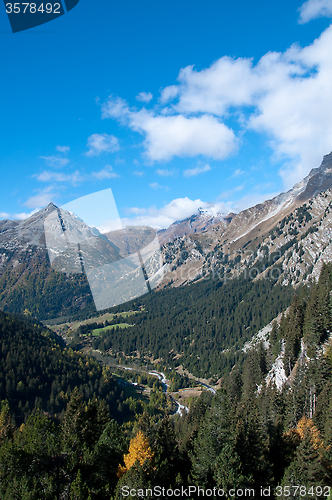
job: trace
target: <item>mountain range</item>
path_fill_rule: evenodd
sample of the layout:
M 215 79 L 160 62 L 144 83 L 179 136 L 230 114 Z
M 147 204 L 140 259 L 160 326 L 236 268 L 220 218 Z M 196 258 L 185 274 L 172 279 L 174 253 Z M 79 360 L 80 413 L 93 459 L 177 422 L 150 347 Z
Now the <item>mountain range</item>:
M 250 272 L 250 278 L 255 279 L 272 276 L 280 284 L 296 286 L 318 278 L 323 263 L 332 260 L 332 223 L 329 215 L 332 208 L 332 152 L 324 157 L 320 166 L 314 169 L 300 182 L 287 192 L 235 214 L 213 215 L 203 210 L 182 221 L 174 222 L 169 228 L 159 231 L 158 235 L 167 272 L 159 288 L 179 286 L 203 279 L 210 275 L 227 280 Z M 45 220 L 58 216 L 59 209 L 52 203 L 23 221 L 0 220 L 0 308 L 19 313 L 26 309 L 41 319 L 74 314 L 83 309 L 93 310 L 94 306 L 86 276 L 81 271 L 77 253 L 75 264 L 71 256 L 63 254 L 57 265 L 52 269 L 46 243 L 44 226 Z M 80 250 L 85 260 L 93 261 L 95 266 L 116 261 L 140 249 L 152 240 L 155 234 L 153 229 L 133 227 L 127 229 L 125 240 L 122 233 L 116 231 L 103 235 L 95 228 L 90 228 L 82 221 L 70 215 L 70 223 L 76 227 L 75 231 L 93 243 L 94 250 L 92 254 L 82 246 Z M 67 264 L 62 263 L 65 257 Z
M 278 266 L 279 282 L 295 285 L 311 278 L 317 279 L 323 263 L 332 260 L 332 224 L 329 214 L 332 207 L 332 153 L 325 156 L 320 166 L 314 169 L 299 183 L 287 192 L 235 214 L 230 214 L 203 230 L 190 234 L 186 232 L 187 220 L 176 225 L 179 234 L 182 229 L 185 234 L 172 241 L 166 242 L 164 252 L 170 269 L 166 279 L 173 287 L 202 278 L 210 273 L 221 274 L 227 273 L 229 277 L 233 277 L 256 265 L 258 278 L 266 275 Z

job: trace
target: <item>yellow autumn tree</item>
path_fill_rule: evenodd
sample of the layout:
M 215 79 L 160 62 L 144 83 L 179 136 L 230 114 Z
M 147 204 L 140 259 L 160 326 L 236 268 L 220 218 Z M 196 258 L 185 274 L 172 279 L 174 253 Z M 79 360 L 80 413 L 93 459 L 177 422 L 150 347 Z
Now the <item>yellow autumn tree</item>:
M 119 465 L 117 476 L 120 477 L 134 465 L 137 460 L 141 466 L 147 460 L 151 461 L 153 457 L 153 453 L 151 449 L 147 437 L 140 430 L 135 437 L 131 439 L 128 454 L 124 455 L 125 466 Z
M 320 437 L 320 433 L 319 431 L 310 418 L 303 416 L 299 421 L 296 429 L 302 440 L 309 435 L 314 449 L 324 450 L 324 446 L 323 442 Z

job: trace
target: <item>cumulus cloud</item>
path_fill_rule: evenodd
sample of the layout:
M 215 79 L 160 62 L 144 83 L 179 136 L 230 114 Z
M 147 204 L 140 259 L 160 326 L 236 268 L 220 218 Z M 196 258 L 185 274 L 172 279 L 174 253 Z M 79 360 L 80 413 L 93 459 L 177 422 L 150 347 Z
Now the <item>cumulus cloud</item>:
M 252 59 L 223 57 L 207 68 L 198 71 L 191 65 L 180 70 L 177 84 L 164 88 L 161 93 L 161 104 L 150 110 L 131 109 L 123 99 L 111 97 L 102 107 L 102 117 L 117 119 L 121 124 L 141 134 L 146 157 L 153 161 L 168 161 L 175 157 L 193 157 L 201 155 L 210 158 L 222 160 L 236 151 L 241 142 L 227 123 L 230 118 L 239 130 L 239 137 L 250 129 L 262 135 L 271 148 L 274 159 L 283 163 L 280 173 L 286 190 L 300 180 L 314 167 L 319 166 L 322 156 L 332 150 L 332 94 L 331 90 L 332 70 L 332 25 L 311 44 L 305 47 L 294 45 L 282 53 L 268 52 L 255 65 Z M 302 20 L 314 15 L 330 12 L 332 1 L 310 0 L 301 7 Z
M 52 167 L 53 168 L 62 168 L 68 164 L 69 163 L 69 159 L 57 156 L 47 156 L 49 157 L 42 156 L 40 158 L 45 160 L 48 166 Z
M 166 169 L 157 169 L 156 172 L 159 175 L 163 177 L 173 177 L 175 174 L 176 173 L 172 170 Z
M 147 210 L 146 208 L 132 207 L 131 208 L 127 208 L 125 209 L 126 213 L 132 213 L 136 215 L 139 215 L 146 214 Z
M 164 186 L 163 186 L 156 182 L 152 182 L 154 183 L 149 183 L 149 186 L 153 189 L 164 189 Z
M 314 167 L 319 166 L 322 156 L 330 152 L 332 148 L 332 116 L 330 110 L 332 106 L 331 80 L 332 74 L 332 54 L 330 49 L 332 42 L 332 27 L 330 27 L 311 45 L 302 49 L 297 46 L 292 47 L 283 54 L 268 54 L 259 62 L 265 83 L 266 91 L 257 101 L 257 112 L 249 118 L 248 126 L 259 132 L 267 133 L 271 139 L 271 145 L 278 158 L 285 158 L 285 164 L 281 171 L 285 187 L 289 188 L 304 177 Z
M 179 83 L 177 95 L 171 86 L 168 92 L 167 87 L 162 91 L 162 96 L 174 93 L 178 98 L 178 102 L 173 108 L 175 111 L 186 114 L 191 113 L 208 113 L 219 116 L 224 116 L 231 106 L 244 106 L 253 104 L 254 93 L 259 87 L 259 76 L 253 72 L 252 60 L 240 58 L 236 59 L 227 56 L 223 56 L 208 68 L 197 72 L 193 66 L 188 66 L 180 70 L 178 78 Z
M 332 0 L 308 0 L 300 7 L 299 12 L 300 12 L 299 23 L 306 23 L 314 19 L 321 17 L 332 17 Z
M 102 118 L 111 118 L 118 119 L 121 123 L 126 124 L 131 113 L 127 103 L 123 98 L 110 96 L 108 100 L 102 105 Z
M 136 96 L 136 100 L 147 103 L 151 101 L 153 97 L 152 93 L 141 92 Z
M 186 68 L 179 73 L 179 99 L 173 108 L 184 113 L 213 112 L 217 115 L 228 113 L 236 119 L 236 112 L 245 112 L 244 129 L 252 129 L 267 136 L 276 159 L 284 161 L 284 167 L 279 171 L 287 189 L 300 180 L 314 167 L 318 166 L 323 155 L 330 152 L 332 148 L 332 116 L 330 112 L 332 105 L 332 96 L 330 84 L 332 73 L 332 27 L 329 27 L 321 36 L 310 45 L 304 48 L 294 45 L 283 53 L 268 53 L 254 66 L 251 60 L 222 58 L 206 70 L 196 71 L 191 67 Z M 237 111 L 232 113 L 233 106 Z
M 237 177 L 243 175 L 245 172 L 244 171 L 240 169 L 237 169 L 233 172 L 232 177 Z
M 114 169 L 109 165 L 108 164 L 105 168 L 97 172 L 92 172 L 92 177 L 94 177 L 99 180 L 109 179 L 113 178 L 117 178 L 121 176 L 112 170 Z
M 200 174 L 208 171 L 212 169 L 211 168 L 209 164 L 206 164 L 206 165 L 193 168 L 185 170 L 183 174 L 184 177 L 191 177 L 196 176 Z
M 38 181 L 43 182 L 63 183 L 68 184 L 74 185 L 74 186 L 84 182 L 87 182 L 93 179 L 102 180 L 120 177 L 113 169 L 110 165 L 106 165 L 104 168 L 99 171 L 95 171 L 90 174 L 82 174 L 77 170 L 74 172 L 68 174 L 51 171 L 44 171 L 39 174 L 34 175 Z
M 26 213 L 27 212 L 15 213 L 11 214 L 3 212 L 0 212 L 0 219 L 17 219 L 22 220 L 26 219 L 30 217 L 38 211 L 38 208 Z
M 208 115 L 204 115 L 197 117 L 187 117 L 180 114 L 168 116 L 159 115 L 145 109 L 138 111 L 131 111 L 125 101 L 121 99 L 110 98 L 104 105 L 102 109 L 102 117 L 107 118 L 115 118 L 146 137 L 144 143 L 147 157 L 151 160 L 169 160 L 175 156 L 184 157 L 202 155 L 222 160 L 235 150 L 237 146 L 237 140 L 233 131 L 215 117 Z
M 97 156 L 102 153 L 106 153 L 113 152 L 119 150 L 119 144 L 118 140 L 115 136 L 104 133 L 105 134 L 94 134 L 88 137 L 87 145 L 89 149 L 85 156 Z
M 221 202 L 215 203 L 209 202 L 205 202 L 199 199 L 193 200 L 187 197 L 173 200 L 159 209 L 155 207 L 141 208 L 132 207 L 126 211 L 133 213 L 137 216 L 122 220 L 124 225 L 142 225 L 151 226 L 157 228 L 166 228 L 174 222 L 183 220 L 198 212 L 199 207 L 215 215 L 220 214 L 228 214 L 232 208 L 231 204 Z
M 134 128 L 144 133 L 146 137 L 144 142 L 148 158 L 152 160 L 170 160 L 173 156 L 184 157 L 191 157 L 202 155 L 216 159 L 222 159 L 227 157 L 230 153 L 234 151 L 237 145 L 237 141 L 234 132 L 222 123 L 220 123 L 214 116 L 205 115 L 198 117 L 186 117 L 182 115 L 170 116 L 155 116 L 146 112 L 141 113 L 137 113 L 133 118 L 131 123 Z
M 169 102 L 171 100 L 172 100 L 178 95 L 179 91 L 179 87 L 175 85 L 173 85 L 165 88 L 161 91 L 161 95 L 160 100 L 162 104 Z
M 64 153 L 66 153 L 70 151 L 70 147 L 68 146 L 59 146 L 59 144 L 56 148 L 59 152 Z
M 29 208 L 31 208 L 35 211 L 36 211 L 42 207 L 44 207 L 48 205 L 51 201 L 55 199 L 56 195 L 53 190 L 53 186 L 48 186 L 48 187 L 41 191 L 37 194 L 33 196 L 32 196 L 23 204 Z
M 19 213 L 16 213 L 12 215 L 12 218 L 15 219 L 23 220 L 28 218 L 30 217 L 38 211 L 39 209 L 37 208 L 28 213 L 23 212 Z
M 35 176 L 38 180 L 42 182 L 52 182 L 65 183 L 69 183 L 73 185 L 77 185 L 85 180 L 84 176 L 83 176 L 77 171 L 74 172 L 69 174 L 65 174 L 52 171 L 45 171 Z

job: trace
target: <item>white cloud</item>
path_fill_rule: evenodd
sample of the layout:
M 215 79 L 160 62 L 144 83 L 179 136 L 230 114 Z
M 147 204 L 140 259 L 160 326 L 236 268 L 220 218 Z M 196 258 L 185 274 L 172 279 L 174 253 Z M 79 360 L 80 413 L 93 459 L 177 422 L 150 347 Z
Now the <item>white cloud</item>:
M 226 157 L 235 150 L 237 143 L 234 133 L 222 123 L 212 116 L 205 115 L 198 117 L 192 117 L 188 118 L 181 115 L 173 116 L 153 116 L 147 113 L 137 113 L 132 122 L 133 127 L 146 134 L 145 144 L 147 157 L 153 160 L 170 160 L 173 156 L 186 157 L 191 157 L 201 155 L 218 159 L 222 159 Z
M 157 115 L 145 109 L 138 111 L 130 111 L 124 100 L 110 98 L 102 108 L 102 117 L 107 118 L 116 118 L 122 123 L 145 136 L 144 144 L 146 151 L 146 156 L 151 160 L 169 160 L 175 156 L 184 157 L 202 155 L 218 159 L 223 159 L 233 152 L 237 146 L 237 140 L 233 131 L 213 116 L 207 115 L 196 117 L 186 117 L 182 115 L 165 116 Z
M 295 45 L 283 53 L 268 53 L 254 66 L 251 60 L 222 58 L 207 69 L 196 73 L 191 66 L 181 71 L 179 77 L 179 100 L 172 108 L 185 114 L 213 112 L 217 115 L 227 114 L 237 120 L 246 129 L 252 129 L 266 136 L 277 160 L 282 160 L 284 165 L 280 172 L 286 190 L 302 179 L 314 167 L 319 166 L 322 156 L 330 152 L 332 148 L 332 94 L 331 90 L 332 68 L 332 26 L 309 46 L 302 48 Z M 241 112 L 245 119 L 244 125 L 238 117 Z
M 152 183 L 149 183 L 149 186 L 153 189 L 163 189 L 164 187 L 156 182 Z
M 139 215 L 146 214 L 147 210 L 146 208 L 133 207 L 125 209 L 125 211 L 128 213 L 134 213 L 135 215 Z
M 140 177 L 141 177 L 145 174 L 144 173 L 143 171 L 135 171 L 134 170 L 133 175 Z
M 87 151 L 86 156 L 97 156 L 103 153 L 113 152 L 119 150 L 119 144 L 118 140 L 115 136 L 104 133 L 105 134 L 94 134 L 88 137 L 87 145 L 89 148 L 88 153 Z
M 193 66 L 188 66 L 180 70 L 178 78 L 179 82 L 177 95 L 171 86 L 169 92 L 167 86 L 162 92 L 162 96 L 173 93 L 178 96 L 178 103 L 173 106 L 176 111 L 182 113 L 208 113 L 219 116 L 223 116 L 228 110 L 230 106 L 238 106 L 251 105 L 253 102 L 253 89 L 256 90 L 259 85 L 259 79 L 252 69 L 252 60 L 240 58 L 236 59 L 227 56 L 223 56 L 208 68 L 200 71 L 195 71 Z
M 230 204 L 205 202 L 199 199 L 192 200 L 187 197 L 173 200 L 159 209 L 155 207 L 150 207 L 147 209 L 139 209 L 135 208 L 127 210 L 137 214 L 137 216 L 131 218 L 123 219 L 123 225 L 142 225 L 151 226 L 157 228 L 166 228 L 174 222 L 183 220 L 198 212 L 198 207 L 207 210 L 213 214 L 228 214 L 232 208 Z
M 125 100 L 121 98 L 117 97 L 110 96 L 108 100 L 102 106 L 102 118 L 113 118 L 117 119 L 124 124 L 126 124 L 127 120 L 130 115 L 130 111 L 128 106 Z
M 260 67 L 264 74 L 264 79 L 267 91 L 257 101 L 257 114 L 251 116 L 249 123 L 250 127 L 260 132 L 267 133 L 271 139 L 271 145 L 277 157 L 285 160 L 285 164 L 280 173 L 284 181 L 285 188 L 289 188 L 304 177 L 309 172 L 311 168 L 319 166 L 322 156 L 330 152 L 332 148 L 332 94 L 331 89 L 332 67 L 332 53 L 330 49 L 332 42 L 332 27 L 330 27 L 310 46 L 303 48 L 294 46 L 283 54 L 268 54 L 260 61 Z
M 175 175 L 175 172 L 173 170 L 165 169 L 157 169 L 156 172 L 159 175 L 163 177 L 171 177 Z
M 113 168 L 109 165 L 108 164 L 105 168 L 97 172 L 92 172 L 92 177 L 94 177 L 99 180 L 109 179 L 112 178 L 116 178 L 120 177 L 118 173 L 113 172 Z
M 62 168 L 68 164 L 69 162 L 70 161 L 66 158 L 64 158 L 56 156 L 50 156 L 46 157 L 42 156 L 40 158 L 45 160 L 48 166 L 52 167 L 53 168 Z
M 179 87 L 175 85 L 174 85 L 164 88 L 161 92 L 161 96 L 160 100 L 162 104 L 169 102 L 171 100 L 172 100 L 178 95 L 179 91 Z
M 332 0 L 308 0 L 299 8 L 300 14 L 299 23 L 306 23 L 314 19 L 321 17 L 332 17 Z
M 185 170 L 183 174 L 184 177 L 191 177 L 196 176 L 200 174 L 208 171 L 212 169 L 211 168 L 209 164 L 206 164 L 206 165 L 193 168 Z
M 31 208 L 35 211 L 36 211 L 42 207 L 46 207 L 49 203 L 55 199 L 56 195 L 53 191 L 53 187 L 49 186 L 35 195 L 30 197 L 30 198 L 23 204 L 29 208 Z
M 70 147 L 68 146 L 59 146 L 59 144 L 56 148 L 59 152 L 64 153 L 66 153 L 70 151 Z
M 167 107 L 160 105 L 151 110 L 131 110 L 122 98 L 110 98 L 102 107 L 102 116 L 117 119 L 123 125 L 141 134 L 144 138 L 145 155 L 152 161 L 167 161 L 175 157 L 192 157 L 201 155 L 220 160 L 235 152 L 239 142 L 233 131 L 223 121 L 231 118 L 239 129 L 239 137 L 248 130 L 253 130 L 264 136 L 273 153 L 273 159 L 284 163 L 280 171 L 286 190 L 301 179 L 314 167 L 319 166 L 322 156 L 332 150 L 332 94 L 331 90 L 332 72 L 332 25 L 310 45 L 304 48 L 294 45 L 283 53 L 271 52 L 265 54 L 255 65 L 252 59 L 222 57 L 208 68 L 197 71 L 191 65 L 180 71 L 177 84 L 165 88 L 161 93 L 161 103 L 173 100 Z M 310 11 L 312 16 L 314 12 L 330 12 L 331 3 L 311 0 L 302 5 L 302 16 Z
M 10 214 L 4 212 L 0 212 L 0 219 L 6 219 L 10 217 Z
M 66 174 L 50 171 L 45 171 L 40 174 L 36 175 L 37 180 L 43 182 L 48 182 L 69 183 L 75 185 L 85 181 L 85 177 L 82 176 L 79 172 L 80 171 L 76 171 L 70 174 Z
M 106 165 L 102 170 L 98 171 L 91 172 L 91 174 L 81 174 L 78 170 L 72 173 L 65 174 L 52 171 L 44 171 L 41 173 L 34 176 L 38 181 L 43 182 L 64 183 L 71 184 L 75 186 L 83 182 L 87 182 L 92 179 L 102 180 L 120 177 L 113 169 L 110 165 Z
M 136 100 L 147 103 L 151 101 L 153 97 L 152 93 L 141 92 L 136 96 Z
M 237 177 L 243 175 L 245 172 L 244 171 L 240 169 L 237 169 L 233 172 L 232 177 Z
M 30 217 L 37 212 L 40 208 L 37 208 L 28 213 L 23 212 L 19 213 L 17 213 L 13 214 L 12 218 L 15 219 L 23 220 L 28 218 Z

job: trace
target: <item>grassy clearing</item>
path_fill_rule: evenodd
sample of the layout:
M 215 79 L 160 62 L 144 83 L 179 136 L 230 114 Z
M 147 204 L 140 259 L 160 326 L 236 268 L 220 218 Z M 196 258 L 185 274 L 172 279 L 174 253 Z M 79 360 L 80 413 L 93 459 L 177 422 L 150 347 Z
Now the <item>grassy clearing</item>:
M 135 325 L 124 323 L 118 323 L 120 324 L 111 325 L 101 328 L 92 330 L 92 335 L 94 336 L 98 336 L 108 330 L 110 330 L 116 328 L 123 328 L 121 329 L 132 327 Z
M 84 320 L 80 321 L 67 322 L 65 323 L 54 325 L 45 325 L 57 333 L 62 332 L 68 329 L 72 331 L 76 331 L 80 326 L 90 324 L 95 322 L 98 323 L 108 321 L 112 321 L 116 315 L 116 317 L 121 317 L 126 318 L 133 315 L 138 314 L 142 312 L 141 310 L 133 311 L 119 312 L 114 314 L 112 313 L 107 313 Z M 110 326 L 114 327 L 115 325 Z M 108 328 L 110 327 L 105 327 Z

